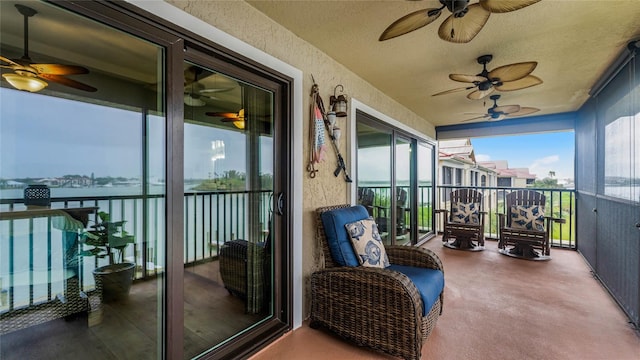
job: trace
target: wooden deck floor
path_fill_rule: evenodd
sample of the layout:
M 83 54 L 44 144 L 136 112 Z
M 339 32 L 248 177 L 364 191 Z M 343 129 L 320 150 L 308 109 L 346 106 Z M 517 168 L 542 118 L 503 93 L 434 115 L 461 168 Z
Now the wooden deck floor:
M 99 310 L 71 319 L 57 319 L 0 336 L 0 360 L 48 359 L 156 359 L 159 349 L 158 339 L 160 332 L 160 310 L 158 304 L 158 279 L 134 283 L 127 301 L 103 304 Z M 245 314 L 243 300 L 230 295 L 222 285 L 217 268 L 218 262 L 216 261 L 185 269 L 184 286 L 185 290 L 184 335 L 185 357 L 194 357 L 216 344 L 225 340 L 259 320 L 263 316 Z

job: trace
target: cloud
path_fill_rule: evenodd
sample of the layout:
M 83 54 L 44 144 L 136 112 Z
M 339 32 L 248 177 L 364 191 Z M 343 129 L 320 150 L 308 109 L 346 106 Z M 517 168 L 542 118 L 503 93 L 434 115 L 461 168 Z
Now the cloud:
M 490 155 L 482 154 L 476 154 L 475 157 L 477 162 L 480 162 L 491 161 L 491 159 Z
M 529 169 L 530 173 L 535 174 L 538 179 L 542 179 L 549 176 L 548 175 L 550 171 L 554 171 L 556 174 L 556 178 L 560 177 L 561 170 L 558 163 L 560 160 L 560 155 L 551 155 L 539 159 L 535 159 L 531 165 L 529 165 Z

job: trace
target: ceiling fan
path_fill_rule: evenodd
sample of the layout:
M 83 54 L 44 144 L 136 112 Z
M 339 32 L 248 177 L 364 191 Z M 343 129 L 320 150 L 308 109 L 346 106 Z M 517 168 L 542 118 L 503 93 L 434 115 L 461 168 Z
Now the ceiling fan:
M 476 75 L 450 74 L 449 79 L 460 82 L 470 83 L 473 85 L 448 90 L 431 95 L 436 96 L 462 91 L 476 89 L 468 94 L 467 98 L 474 100 L 482 99 L 496 90 L 501 91 L 511 91 L 518 90 L 541 84 L 543 81 L 539 78 L 530 74 L 537 67 L 537 62 L 534 61 L 517 63 L 501 66 L 488 72 L 486 65 L 492 60 L 492 55 L 483 55 L 477 58 L 477 62 L 483 66 L 482 72 Z
M 219 100 L 221 99 L 212 95 L 212 93 L 225 92 L 232 90 L 234 87 L 230 86 L 219 88 L 206 88 L 205 85 L 200 82 L 204 77 L 202 75 L 205 70 L 201 68 L 193 66 L 190 66 L 184 70 L 185 83 L 184 94 L 184 103 L 189 106 L 198 107 L 206 105 L 206 99 Z M 218 74 L 208 74 L 207 77 L 213 77 Z
M 439 0 L 441 8 L 428 8 L 413 12 L 400 18 L 387 27 L 379 38 L 379 42 L 406 34 L 423 27 L 435 21 L 441 14 L 443 9 L 447 8 L 451 13 L 440 26 L 438 32 L 439 37 L 446 41 L 457 43 L 466 43 L 472 40 L 484 26 L 492 13 L 503 13 L 517 10 L 533 4 L 541 0 L 481 0 L 477 3 L 469 5 L 469 0 Z
M 33 63 L 28 53 L 28 47 L 29 43 L 28 34 L 28 18 L 37 14 L 37 11 L 29 7 L 18 4 L 14 4 L 18 11 L 24 18 L 24 55 L 19 59 L 10 59 L 0 55 L 0 67 L 13 70 L 13 73 L 5 73 L 1 76 L 14 87 L 20 90 L 35 92 L 39 91 L 45 88 L 48 84 L 46 80 L 77 89 L 90 92 L 94 92 L 98 90 L 93 87 L 66 77 L 66 75 L 86 74 L 90 71 L 84 67 L 73 65 Z
M 494 105 L 488 109 L 486 114 L 483 114 L 470 119 L 464 120 L 462 122 L 474 121 L 475 120 L 485 119 L 488 121 L 497 121 L 502 120 L 509 117 L 522 116 L 531 114 L 540 111 L 540 109 L 531 107 L 522 107 L 519 105 L 511 105 L 497 106 L 497 100 L 501 97 L 498 94 L 490 95 L 490 99 L 494 101 Z
M 240 109 L 237 113 L 231 112 L 207 112 L 205 113 L 207 116 L 220 117 L 222 122 L 231 122 L 239 129 L 245 129 L 245 113 L 244 109 Z

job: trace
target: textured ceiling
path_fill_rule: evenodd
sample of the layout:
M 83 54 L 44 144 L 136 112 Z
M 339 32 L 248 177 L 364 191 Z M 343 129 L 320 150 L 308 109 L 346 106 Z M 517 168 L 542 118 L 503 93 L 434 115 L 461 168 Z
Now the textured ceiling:
M 456 44 L 441 40 L 436 33 L 440 24 L 449 14 L 446 10 L 435 22 L 408 34 L 382 42 L 377 40 L 385 28 L 402 16 L 421 9 L 441 7 L 437 0 L 409 1 L 398 0 L 378 1 L 317 1 L 249 0 L 250 4 L 303 39 L 312 44 L 397 101 L 437 126 L 455 124 L 483 113 L 494 103 L 490 100 L 470 100 L 465 97 L 468 92 L 460 92 L 434 97 L 430 95 L 446 90 L 461 87 L 466 84 L 449 80 L 448 73 L 476 75 L 483 69 L 476 60 L 479 55 L 492 54 L 494 59 L 487 65 L 488 71 L 503 65 L 528 61 L 538 61 L 538 66 L 531 74 L 543 79 L 543 84 L 522 90 L 496 93 L 501 95 L 498 105 L 517 105 L 541 109 L 535 115 L 559 113 L 577 110 L 587 100 L 589 90 L 622 51 L 630 40 L 640 38 L 640 1 L 545 0 L 516 11 L 491 15 L 485 26 L 470 43 Z

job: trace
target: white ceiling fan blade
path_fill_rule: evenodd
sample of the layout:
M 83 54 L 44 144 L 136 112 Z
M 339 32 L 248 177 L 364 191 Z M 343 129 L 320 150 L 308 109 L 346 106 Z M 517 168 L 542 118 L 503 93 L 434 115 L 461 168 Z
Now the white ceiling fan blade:
M 201 93 L 212 93 L 223 92 L 227 92 L 234 89 L 234 87 L 231 87 L 227 88 L 206 88 L 198 91 Z

